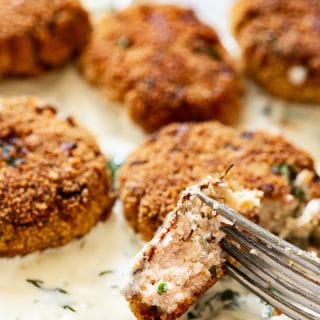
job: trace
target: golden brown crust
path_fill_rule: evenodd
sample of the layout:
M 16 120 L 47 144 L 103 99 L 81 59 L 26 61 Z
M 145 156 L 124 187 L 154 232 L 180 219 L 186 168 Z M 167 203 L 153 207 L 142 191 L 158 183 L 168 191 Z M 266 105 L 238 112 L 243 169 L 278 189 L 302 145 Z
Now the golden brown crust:
M 231 163 L 235 165 L 225 178 L 230 182 L 236 181 L 245 188 L 263 190 L 265 199 L 278 200 L 285 204 L 292 187 L 286 176 L 273 172 L 274 165 L 285 163 L 290 165 L 297 174 L 303 169 L 314 171 L 313 162 L 308 154 L 292 145 L 280 136 L 275 136 L 262 132 L 254 132 L 246 131 L 239 133 L 232 129 L 215 122 L 208 122 L 200 124 L 173 124 L 166 127 L 151 136 L 137 151 L 133 152 L 120 170 L 118 183 L 126 217 L 135 230 L 140 233 L 144 239 L 150 239 L 157 228 L 162 222 L 167 213 L 173 210 L 181 192 L 187 186 L 197 182 L 208 175 L 224 172 Z M 320 197 L 320 183 L 316 175 L 310 189 L 310 197 Z
M 242 51 L 248 73 L 260 84 L 273 94 L 290 100 L 312 102 L 320 102 L 319 86 L 320 82 L 320 44 L 318 40 L 320 36 L 319 20 L 320 16 L 320 2 L 316 0 L 254 0 L 238 0 L 233 9 L 232 16 L 233 29 Z M 297 80 L 291 78 L 290 74 L 294 67 L 303 67 L 302 73 Z
M 234 123 L 239 113 L 240 97 L 239 78 L 232 61 L 221 44 L 217 35 L 214 30 L 200 22 L 191 10 L 168 5 L 140 5 L 133 6 L 102 19 L 96 26 L 90 41 L 80 60 L 80 68 L 86 78 L 92 83 L 100 88 L 104 94 L 110 98 L 125 102 L 133 119 L 147 131 L 153 131 L 168 123 L 175 121 L 200 121 L 214 118 L 226 123 Z
M 78 125 L 72 118 L 62 119 L 57 116 L 53 106 L 42 104 L 35 98 L 0 99 L 0 252 L 0 256 L 9 256 L 26 254 L 34 251 L 65 244 L 74 238 L 84 235 L 100 220 L 106 218 L 112 207 L 114 197 L 111 191 L 111 176 L 106 167 L 106 161 L 100 151 L 93 137 L 83 128 Z
M 90 31 L 90 23 L 88 14 L 81 6 L 78 0 L 22 0 L 17 1 L 5 0 L 1 0 L 0 21 L 0 76 L 35 76 L 40 74 L 49 69 L 60 66 L 81 50 L 85 43 Z

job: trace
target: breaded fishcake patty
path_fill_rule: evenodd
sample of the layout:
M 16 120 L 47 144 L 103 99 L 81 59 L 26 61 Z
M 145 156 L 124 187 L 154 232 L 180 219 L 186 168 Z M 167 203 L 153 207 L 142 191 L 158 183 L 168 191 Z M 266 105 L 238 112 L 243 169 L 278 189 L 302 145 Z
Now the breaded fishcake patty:
M 87 39 L 91 28 L 87 12 L 81 6 L 78 0 L 0 0 L 0 76 L 35 76 L 40 74 L 49 69 L 60 66 L 81 50 Z
M 118 186 L 126 217 L 135 230 L 140 233 L 144 239 L 150 239 L 167 214 L 174 209 L 182 190 L 191 184 L 196 183 L 205 176 L 223 173 L 231 164 L 235 164 L 225 178 L 230 184 L 238 184 L 245 188 L 261 190 L 264 194 L 259 212 L 259 223 L 273 232 L 287 238 L 307 238 L 314 230 L 320 219 L 320 200 L 315 200 L 313 213 L 304 213 L 303 208 L 312 198 L 320 198 L 320 178 L 315 173 L 313 161 L 307 153 L 294 146 L 280 136 L 275 136 L 265 132 L 244 131 L 239 133 L 233 129 L 222 125 L 216 122 L 207 122 L 199 124 L 172 124 L 151 135 L 143 145 L 130 155 L 128 159 L 119 172 Z
M 233 63 L 225 50 L 222 46 L 218 37 L 214 30 L 199 21 L 192 10 L 177 7 L 170 5 L 135 5 L 104 18 L 96 25 L 89 43 L 85 49 L 80 60 L 80 68 L 86 79 L 101 89 L 104 94 L 108 97 L 125 103 L 132 118 L 147 131 L 153 131 L 168 123 L 175 121 L 198 121 L 212 119 L 217 119 L 225 123 L 234 123 L 239 113 L 239 79 Z
M 225 272 L 225 255 L 222 251 L 220 241 L 226 236 L 220 227 L 231 223 L 220 216 L 216 212 L 200 201 L 196 194 L 199 189 L 208 196 L 229 206 L 248 217 L 255 217 L 260 201 L 261 191 L 230 188 L 227 182 L 220 179 L 209 178 L 197 185 L 189 188 L 182 195 L 176 208 L 166 218 L 163 225 L 148 244 L 140 252 L 136 257 L 123 293 L 128 301 L 133 312 L 138 320 L 172 320 L 176 319 L 188 310 L 195 301 L 213 285 L 214 285 Z
M 319 24 L 320 16 L 320 1 L 314 0 L 238 0 L 233 9 L 232 16 L 233 30 L 241 48 L 248 73 L 259 83 L 271 93 L 286 99 L 305 102 L 320 102 L 319 86 L 320 82 L 320 28 Z
M 38 250 L 62 245 L 77 237 L 84 235 L 100 220 L 106 218 L 110 211 L 113 203 L 113 194 L 111 190 L 111 175 L 106 168 L 106 161 L 100 151 L 93 137 L 71 118 L 62 119 L 57 116 L 55 108 L 50 105 L 43 104 L 35 98 L 11 98 L 0 100 L 0 256 L 7 256 L 22 255 Z

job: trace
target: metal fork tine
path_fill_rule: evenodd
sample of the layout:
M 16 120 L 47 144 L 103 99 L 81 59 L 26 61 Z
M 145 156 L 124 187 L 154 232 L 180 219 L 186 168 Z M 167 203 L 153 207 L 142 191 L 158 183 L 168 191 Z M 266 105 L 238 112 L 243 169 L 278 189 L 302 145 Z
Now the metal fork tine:
M 199 191 L 197 195 L 199 198 L 201 200 L 214 210 L 234 224 L 248 231 L 253 234 L 262 241 L 270 244 L 279 250 L 283 254 L 288 257 L 294 262 L 294 261 L 298 263 L 305 268 L 311 270 L 320 278 L 320 259 L 298 248 L 284 240 L 279 239 L 279 238 L 258 225 L 250 221 L 244 217 L 236 213 L 235 211 L 221 203 L 207 196 L 200 191 Z
M 268 303 L 276 308 L 280 310 L 285 314 L 293 319 L 300 320 L 319 320 L 319 316 L 310 314 L 291 303 L 278 296 L 273 292 L 268 290 L 268 284 L 264 283 L 257 277 L 252 278 L 250 271 L 246 272 L 241 270 L 228 262 L 227 269 L 231 276 L 239 282 L 249 290 L 251 291 Z
M 296 285 L 289 282 L 282 281 L 281 279 L 264 268 L 263 263 L 261 260 L 257 262 L 249 253 L 244 252 L 231 243 L 227 240 L 223 239 L 221 243 L 224 250 L 257 276 L 268 283 L 272 287 L 280 292 L 282 291 L 296 303 L 300 304 L 320 314 L 320 299 L 309 293 L 304 291 L 301 286 L 297 287 Z
M 232 257 L 239 261 L 234 263 L 227 260 L 227 269 L 232 276 L 250 290 L 275 307 L 281 310 L 282 312 L 296 320 L 320 320 L 320 259 L 314 255 L 310 254 L 279 238 L 268 231 L 245 218 L 223 204 L 207 196 L 200 191 L 197 194 L 199 199 L 232 223 L 221 227 L 227 236 L 221 240 L 222 249 Z M 241 266 L 237 266 L 239 262 Z
M 304 279 L 308 281 L 307 283 L 303 283 L 311 290 L 319 289 L 320 278 L 314 275 L 307 270 L 303 270 L 296 268 L 296 264 L 291 264 L 290 262 L 284 261 L 278 256 L 272 252 L 272 248 L 266 248 L 262 245 L 257 242 L 253 241 L 250 237 L 244 235 L 239 231 L 235 228 L 227 226 L 222 230 L 232 238 L 238 242 L 248 250 L 255 250 L 255 255 L 261 259 L 266 261 L 272 267 L 276 270 L 279 269 L 285 275 L 289 274 L 291 278 L 299 283 L 301 282 L 299 277 L 297 277 L 297 274 L 304 278 Z

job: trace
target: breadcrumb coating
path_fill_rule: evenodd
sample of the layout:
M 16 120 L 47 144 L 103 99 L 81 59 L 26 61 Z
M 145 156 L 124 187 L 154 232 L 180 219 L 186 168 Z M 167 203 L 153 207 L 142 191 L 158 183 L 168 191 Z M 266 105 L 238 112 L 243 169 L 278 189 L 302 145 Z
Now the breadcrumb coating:
M 242 51 L 247 71 L 256 81 L 273 94 L 286 99 L 305 102 L 320 102 L 319 86 L 320 82 L 320 44 L 318 40 L 320 36 L 319 20 L 320 16 L 320 2 L 316 0 L 243 0 L 238 0 L 233 8 L 232 17 L 233 31 Z
M 38 250 L 62 245 L 87 233 L 98 221 L 107 217 L 111 209 L 114 198 L 111 188 L 111 174 L 107 171 L 106 162 L 93 137 L 72 118 L 59 118 L 56 110 L 53 106 L 41 102 L 35 98 L 9 98 L 0 100 L 0 256 L 23 255 Z
M 17 1 L 9 0 L 0 0 L 0 76 L 15 76 L 13 77 L 35 76 L 41 74 L 47 70 L 53 68 L 60 66 L 66 62 L 72 57 L 80 52 L 84 45 L 90 32 L 91 27 L 88 14 L 80 4 L 79 0 L 21 0 Z
M 192 10 L 169 5 L 133 5 L 126 9 L 105 17 L 95 26 L 92 36 L 80 59 L 80 68 L 85 78 L 100 89 L 105 96 L 125 103 L 133 120 L 149 133 L 168 123 L 176 121 L 199 121 L 213 119 L 217 119 L 225 123 L 234 123 L 239 115 L 240 107 L 240 83 L 238 73 L 227 52 L 222 46 L 216 33 L 213 29 L 199 21 Z
M 172 124 L 151 135 L 141 147 L 131 154 L 120 170 L 118 178 L 118 187 L 124 210 L 125 215 L 131 225 L 144 239 L 149 240 L 157 229 L 162 223 L 167 213 L 173 210 L 179 198 L 181 191 L 190 185 L 198 182 L 206 176 L 224 172 L 230 165 L 235 164 L 225 178 L 231 185 L 238 184 L 245 188 L 260 190 L 264 192 L 259 220 L 260 224 L 279 235 L 285 227 L 288 217 L 293 215 L 295 211 L 303 207 L 308 200 L 314 198 L 320 198 L 320 179 L 315 172 L 313 160 L 308 154 L 290 143 L 283 137 L 259 131 L 243 131 L 239 133 L 233 129 L 222 125 L 216 122 L 207 122 L 199 124 L 192 123 Z M 295 185 L 295 179 L 302 170 L 309 172 L 309 179 L 302 193 Z M 299 198 L 298 189 L 303 197 Z

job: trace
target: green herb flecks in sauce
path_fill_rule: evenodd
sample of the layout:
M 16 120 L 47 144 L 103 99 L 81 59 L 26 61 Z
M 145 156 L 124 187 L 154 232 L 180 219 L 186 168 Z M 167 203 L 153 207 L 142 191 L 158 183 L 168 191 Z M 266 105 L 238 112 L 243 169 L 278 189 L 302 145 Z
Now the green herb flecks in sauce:
M 44 282 L 42 280 L 36 279 L 26 279 L 26 281 L 34 286 L 39 289 L 50 292 L 58 292 L 62 294 L 68 294 L 67 290 L 66 290 L 62 288 L 57 287 L 53 288 L 49 288 L 44 286 Z
M 117 163 L 113 158 L 112 160 L 108 161 L 108 168 L 110 169 L 112 177 L 113 183 L 115 180 L 118 169 L 121 167 L 122 164 L 121 163 Z
M 115 271 L 111 270 L 104 270 L 102 271 L 97 275 L 102 276 L 113 273 Z
M 76 311 L 74 308 L 69 305 L 63 305 L 63 309 L 68 310 L 75 313 Z

